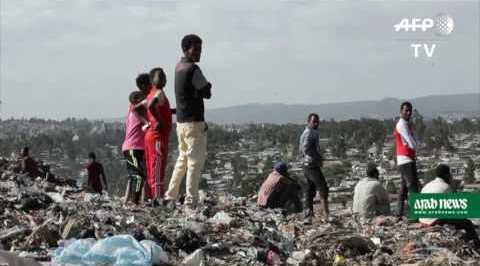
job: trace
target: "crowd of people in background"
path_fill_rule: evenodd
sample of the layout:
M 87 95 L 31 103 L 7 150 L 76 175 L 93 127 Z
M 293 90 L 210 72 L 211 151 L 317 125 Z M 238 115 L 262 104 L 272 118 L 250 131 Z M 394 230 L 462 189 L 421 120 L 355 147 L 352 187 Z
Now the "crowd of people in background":
M 211 99 L 211 83 L 206 79 L 197 63 L 200 61 L 202 50 L 202 38 L 192 34 L 184 37 L 181 42 L 183 56 L 175 67 L 175 78 L 174 83 L 176 108 L 171 108 L 170 101 L 165 93 L 166 79 L 165 71 L 159 67 L 155 67 L 148 73 L 139 74 L 136 80 L 137 90 L 130 93 L 128 111 L 125 126 L 125 138 L 122 148 L 128 174 L 128 180 L 125 195 L 125 203 L 132 202 L 137 205 L 143 202 L 152 206 L 176 207 L 182 179 L 186 178 L 186 185 L 184 205 L 186 209 L 195 210 L 198 205 L 199 195 L 199 183 L 207 155 L 207 133 L 208 127 L 205 121 L 204 99 Z M 329 186 L 322 171 L 323 161 L 320 145 L 319 115 L 311 112 L 307 117 L 307 124 L 299 139 L 299 152 L 307 185 L 303 192 L 297 181 L 289 175 L 287 163 L 279 161 L 260 187 L 257 199 L 257 205 L 264 208 L 283 208 L 287 213 L 304 211 L 304 224 L 311 224 L 314 216 L 314 198 L 319 194 L 320 206 L 324 219 L 329 220 Z M 413 105 L 409 102 L 403 102 L 400 107 L 400 117 L 394 129 L 394 138 L 396 149 L 396 164 L 401 176 L 396 215 L 399 222 L 405 218 L 405 202 L 412 193 L 452 193 L 450 167 L 441 163 L 436 169 L 436 178 L 422 187 L 418 178 L 416 162 L 418 141 L 415 137 L 411 119 Z M 354 189 L 352 210 L 354 214 L 367 219 L 383 215 L 391 215 L 389 195 L 379 180 L 379 172 L 375 163 L 368 163 L 366 177 L 359 180 Z M 108 189 L 107 180 L 102 164 L 96 161 L 96 156 L 93 152 L 88 155 L 89 162 L 86 168 L 88 172 L 87 185 L 91 192 L 100 193 Z M 29 154 L 29 150 L 27 146 L 21 150 L 18 170 L 32 177 L 42 176 L 48 179 L 54 178 L 48 165 L 38 164 Z M 466 231 L 468 240 L 473 240 L 476 246 L 480 248 L 480 241 L 471 221 L 466 219 L 429 219 L 423 218 L 418 221 L 426 226 L 449 224 Z M 176 128 L 178 143 L 178 155 L 168 187 L 165 183 L 169 138 L 173 123 L 173 115 L 176 115 Z
M 400 117 L 394 129 L 394 137 L 396 149 L 395 154 L 395 160 L 401 177 L 400 188 L 398 192 L 397 211 L 397 221 L 401 221 L 406 217 L 405 208 L 405 202 L 412 193 L 448 193 L 453 192 L 451 185 L 452 180 L 449 166 L 440 163 L 435 170 L 436 178 L 428 183 L 422 188 L 418 176 L 416 164 L 416 152 L 418 141 L 415 136 L 411 119 L 413 107 L 410 102 L 403 102 L 400 107 Z M 302 159 L 305 177 L 307 184 L 305 191 L 305 224 L 311 224 L 314 215 L 313 200 L 318 191 L 325 220 L 329 218 L 328 196 L 329 188 L 321 169 L 323 165 L 319 144 L 319 114 L 312 113 L 307 116 L 307 126 L 300 137 L 299 146 L 299 153 Z M 366 177 L 359 180 L 354 189 L 352 212 L 362 220 L 371 219 L 381 216 L 392 215 L 389 195 L 379 180 L 379 172 L 376 164 L 371 162 L 367 165 Z M 285 191 L 295 191 L 291 185 L 289 190 L 284 189 L 284 183 L 288 176 L 286 163 L 282 162 L 275 165 L 274 170 L 263 183 L 258 193 L 257 205 L 264 207 L 287 209 L 289 200 L 296 200 L 296 196 Z M 408 222 L 419 222 L 424 226 L 442 225 L 447 224 L 466 231 L 466 240 L 472 240 L 476 248 L 480 248 L 480 242 L 479 237 L 472 222 L 467 219 L 436 219 L 422 218 L 420 219 L 409 219 Z

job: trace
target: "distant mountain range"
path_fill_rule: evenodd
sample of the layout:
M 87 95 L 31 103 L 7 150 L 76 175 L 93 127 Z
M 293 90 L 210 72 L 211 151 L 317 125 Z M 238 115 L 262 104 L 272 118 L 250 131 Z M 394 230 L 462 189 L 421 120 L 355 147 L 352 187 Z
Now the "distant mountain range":
M 207 110 L 207 120 L 217 123 L 240 123 L 259 122 L 283 124 L 284 123 L 303 123 L 306 115 L 311 112 L 317 112 L 321 117 L 321 119 L 331 119 L 340 120 L 364 118 L 375 118 L 379 119 L 392 118 L 398 115 L 400 103 L 405 100 L 394 98 L 387 98 L 377 101 L 359 101 L 338 103 L 318 104 L 248 104 Z M 480 94 L 472 94 L 434 95 L 409 99 L 417 110 L 426 118 L 432 118 L 440 116 L 454 117 L 459 117 L 480 116 Z

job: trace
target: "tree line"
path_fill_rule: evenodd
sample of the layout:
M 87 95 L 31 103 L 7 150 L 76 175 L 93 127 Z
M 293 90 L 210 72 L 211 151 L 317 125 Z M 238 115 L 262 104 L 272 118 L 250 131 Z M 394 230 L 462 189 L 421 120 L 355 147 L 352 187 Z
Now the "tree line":
M 12 152 L 18 152 L 22 146 L 29 146 L 35 156 L 43 152 L 57 155 L 50 160 L 56 160 L 60 158 L 67 164 L 70 171 L 63 174 L 76 177 L 83 166 L 79 162 L 86 159 L 87 154 L 91 151 L 95 152 L 104 164 L 112 183 L 120 183 L 112 186 L 115 193 L 120 192 L 125 178 L 118 178 L 126 175 L 122 161 L 121 146 L 124 136 L 124 124 L 119 122 L 90 121 L 85 119 L 76 119 L 72 118 L 60 121 L 38 119 L 20 120 L 4 120 L 0 122 L 0 128 L 3 133 L 0 138 L 0 155 L 9 157 Z M 298 154 L 298 139 L 305 126 L 298 124 L 257 124 L 235 125 L 217 125 L 209 122 L 208 144 L 209 159 L 213 160 L 215 153 L 222 151 L 237 150 L 240 146 L 240 140 L 247 140 L 255 143 L 254 148 L 257 152 L 272 147 L 278 148 L 287 159 L 294 160 Z M 329 149 L 333 155 L 341 159 L 345 159 L 347 150 L 351 148 L 359 149 L 361 156 L 366 156 L 366 152 L 374 143 L 379 155 L 385 143 L 393 139 L 393 130 L 397 119 L 378 120 L 374 119 L 360 119 L 356 120 L 335 121 L 335 120 L 321 121 L 319 130 L 321 137 L 328 140 L 322 148 Z M 453 136 L 460 133 L 471 134 L 480 134 L 480 119 L 466 119 L 450 122 L 440 117 L 429 120 L 424 119 L 420 113 L 415 110 L 413 116 L 413 120 L 416 133 L 423 145 L 419 152 L 426 154 L 436 153 L 442 149 L 453 151 L 454 147 L 451 142 Z M 175 126 L 171 133 L 169 166 L 167 172 L 172 169 L 176 154 L 177 140 Z M 205 171 L 210 172 L 208 161 Z

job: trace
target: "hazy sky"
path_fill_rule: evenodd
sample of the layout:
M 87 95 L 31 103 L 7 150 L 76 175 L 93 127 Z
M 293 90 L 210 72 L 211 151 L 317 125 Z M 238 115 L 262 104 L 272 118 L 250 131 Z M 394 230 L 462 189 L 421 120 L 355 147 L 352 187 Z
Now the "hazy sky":
M 213 97 L 207 104 L 207 109 L 249 103 L 322 103 L 374 99 L 389 97 L 411 98 L 423 95 L 479 92 L 479 1 L 332 1 L 268 0 L 135 1 L 92 0 L 42 1 L 0 0 L 1 18 L 0 82 L 3 118 L 18 117 L 64 118 L 69 116 L 93 118 L 120 117 L 126 114 L 128 93 L 135 89 L 134 77 L 158 65 L 166 70 L 168 80 L 166 92 L 174 106 L 173 73 L 175 64 L 181 56 L 180 41 L 185 34 L 196 33 L 204 39 L 201 68 L 213 85 Z M 452 34 L 446 37 L 437 36 L 432 29 L 419 34 L 394 32 L 393 26 L 403 18 L 434 18 L 440 13 L 447 13 L 454 19 L 455 28 Z M 437 44 L 432 58 L 426 57 L 421 49 L 421 57 L 414 59 L 411 43 Z

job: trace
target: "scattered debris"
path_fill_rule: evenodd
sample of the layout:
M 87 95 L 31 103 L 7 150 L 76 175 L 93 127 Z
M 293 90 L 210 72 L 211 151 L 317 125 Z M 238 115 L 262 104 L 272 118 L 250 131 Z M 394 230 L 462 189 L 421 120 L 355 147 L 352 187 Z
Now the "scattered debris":
M 32 179 L 9 170 L 9 161 L 4 159 L 0 169 L 0 247 L 17 255 L 45 262 L 60 263 L 64 259 L 84 259 L 78 255 L 90 253 L 92 248 L 101 244 L 110 243 L 101 251 L 109 254 L 109 262 L 120 257 L 110 254 L 115 245 L 108 241 L 121 238 L 138 252 L 132 251 L 128 255 L 136 254 L 160 265 L 350 265 L 399 265 L 404 264 L 427 265 L 474 265 L 480 258 L 478 251 L 462 239 L 462 233 L 449 226 L 437 226 L 426 228 L 400 221 L 388 216 L 360 222 L 342 203 L 331 202 L 332 219 L 326 221 L 314 216 L 312 225 L 304 225 L 302 213 L 285 216 L 281 211 L 256 207 L 255 200 L 228 195 L 215 195 L 202 191 L 202 205 L 189 216 L 180 206 L 174 209 L 156 207 L 123 205 L 121 199 L 107 194 L 99 195 L 88 193 L 74 186 L 75 182 L 65 180 L 51 182 L 40 179 Z
M 41 266 L 41 264 L 30 259 L 27 259 L 21 258 L 17 255 L 13 253 L 0 250 L 0 265 L 4 265 L 27 266 Z
M 195 251 L 183 260 L 182 265 L 189 266 L 204 266 L 205 264 L 204 257 L 204 253 L 202 249 L 198 249 Z

